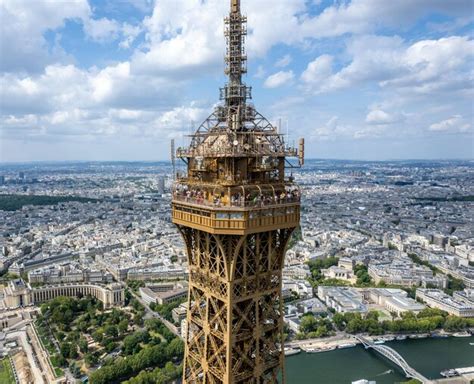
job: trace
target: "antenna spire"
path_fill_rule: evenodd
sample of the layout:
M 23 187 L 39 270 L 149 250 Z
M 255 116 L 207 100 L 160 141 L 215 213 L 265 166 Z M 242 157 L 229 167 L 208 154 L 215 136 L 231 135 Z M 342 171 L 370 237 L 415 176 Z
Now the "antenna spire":
M 231 13 L 240 13 L 240 0 L 231 0 Z
M 251 97 L 251 88 L 246 86 L 242 81 L 242 75 L 247 72 L 247 57 L 245 51 L 245 37 L 247 33 L 246 25 L 247 21 L 247 17 L 242 15 L 240 9 L 240 0 L 230 0 L 231 4 L 229 16 L 224 19 L 225 25 L 226 49 L 225 62 L 226 64 L 225 73 L 228 77 L 228 83 L 221 90 L 221 99 L 225 101 L 226 106 L 231 108 L 229 116 L 234 113 L 238 109 L 243 110 L 247 99 Z

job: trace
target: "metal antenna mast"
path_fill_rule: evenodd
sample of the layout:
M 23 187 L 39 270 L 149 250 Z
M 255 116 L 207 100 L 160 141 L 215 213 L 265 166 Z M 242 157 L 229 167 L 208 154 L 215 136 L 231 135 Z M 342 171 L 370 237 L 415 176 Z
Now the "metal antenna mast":
M 171 154 L 171 159 L 173 176 L 173 180 L 177 179 L 176 178 L 176 169 L 175 152 L 175 140 L 173 139 L 171 139 L 171 148 L 170 146 Z
M 247 57 L 245 51 L 245 37 L 247 33 L 246 25 L 247 21 L 246 16 L 242 16 L 240 8 L 240 0 L 231 0 L 231 8 L 229 16 L 224 19 L 225 27 L 226 47 L 225 64 L 226 62 L 225 73 L 228 77 L 228 83 L 221 90 L 221 100 L 224 100 L 228 118 L 230 130 L 237 131 L 241 129 L 241 122 L 245 109 L 247 99 L 251 98 L 251 88 L 246 86 L 242 81 L 242 75 L 247 73 Z

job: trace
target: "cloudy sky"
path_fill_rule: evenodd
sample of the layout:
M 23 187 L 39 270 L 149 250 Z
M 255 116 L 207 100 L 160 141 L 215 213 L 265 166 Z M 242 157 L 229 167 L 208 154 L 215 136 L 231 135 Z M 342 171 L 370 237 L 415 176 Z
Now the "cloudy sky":
M 0 0 L 1 47 L 0 68 L 0 161 L 79 160 L 163 160 L 169 158 L 169 140 L 175 137 L 177 144 L 210 113 L 218 98 L 218 87 L 224 83 L 223 66 L 224 44 L 222 19 L 228 10 L 227 0 Z M 247 47 L 250 67 L 245 81 L 253 87 L 253 101 L 260 112 L 289 132 L 289 141 L 306 137 L 308 157 L 350 159 L 474 158 L 473 84 L 474 80 L 473 0 L 242 0 L 242 8 L 248 19 Z

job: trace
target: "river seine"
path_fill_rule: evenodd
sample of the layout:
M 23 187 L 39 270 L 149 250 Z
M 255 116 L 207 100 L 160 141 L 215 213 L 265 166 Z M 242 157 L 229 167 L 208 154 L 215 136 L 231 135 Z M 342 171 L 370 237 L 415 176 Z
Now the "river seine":
M 377 384 L 392 384 L 407 380 L 401 370 L 391 362 L 382 357 L 372 350 L 366 350 L 361 346 L 328 352 L 308 354 L 303 352 L 297 355 L 286 357 L 286 375 L 288 384 L 346 384 L 360 379 L 375 380 Z M 446 369 L 474 366 L 474 344 L 474 337 L 464 338 L 451 337 L 443 339 L 423 339 L 388 342 L 384 344 L 398 351 L 408 363 L 426 377 L 432 379 L 441 378 L 440 371 Z

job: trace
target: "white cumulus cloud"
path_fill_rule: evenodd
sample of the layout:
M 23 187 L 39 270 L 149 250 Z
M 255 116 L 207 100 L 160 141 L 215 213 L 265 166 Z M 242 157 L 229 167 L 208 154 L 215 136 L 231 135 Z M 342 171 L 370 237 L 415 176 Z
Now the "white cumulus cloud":
M 375 83 L 381 88 L 397 89 L 412 93 L 427 94 L 436 91 L 468 90 L 472 88 L 473 82 L 471 68 L 472 59 L 474 55 L 474 41 L 465 36 L 455 36 L 433 40 L 424 40 L 408 45 L 400 37 L 375 36 L 371 35 L 354 38 L 349 41 L 347 48 L 347 53 L 351 58 L 350 63 L 333 73 L 331 67 L 331 56 L 323 55 L 309 63 L 301 78 L 306 87 L 315 93 L 328 92 L 351 87 L 365 83 Z
M 468 122 L 460 115 L 455 115 L 436 123 L 434 123 L 429 126 L 429 130 L 435 132 L 457 133 L 455 132 L 463 133 L 468 132 L 472 129 L 472 125 Z
M 44 37 L 44 33 L 49 30 L 54 30 L 64 25 L 65 20 L 72 19 L 80 20 L 88 18 L 91 11 L 87 0 L 73 0 L 62 2 L 60 6 L 56 3 L 51 1 L 1 0 L 0 5 L 1 22 L 0 27 L 0 49 L 1 53 L 0 70 L 6 72 L 37 72 L 42 70 L 44 66 L 66 55 L 60 50 L 48 53 L 47 43 Z
M 367 114 L 365 122 L 372 125 L 382 125 L 391 124 L 401 121 L 403 117 L 390 114 L 380 109 L 374 109 L 376 110 L 372 110 Z
M 276 73 L 271 75 L 265 80 L 264 85 L 267 88 L 276 88 L 284 85 L 292 81 L 294 77 L 294 74 L 292 70 L 288 70 L 290 71 L 280 71 Z
M 310 88 L 314 90 L 318 90 L 323 89 L 326 81 L 328 77 L 332 76 L 333 73 L 332 70 L 333 57 L 329 55 L 325 54 L 318 57 L 313 61 L 308 64 L 307 67 L 301 75 L 301 80 Z

